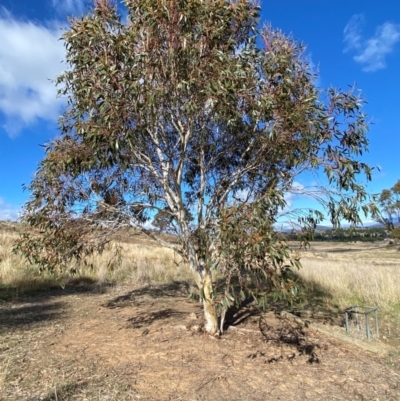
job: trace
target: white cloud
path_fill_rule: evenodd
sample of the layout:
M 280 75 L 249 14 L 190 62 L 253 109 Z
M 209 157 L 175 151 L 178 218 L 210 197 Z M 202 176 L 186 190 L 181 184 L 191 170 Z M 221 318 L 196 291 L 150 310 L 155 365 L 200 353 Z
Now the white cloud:
M 352 16 L 352 17 L 346 26 L 344 30 L 344 41 L 346 44 L 345 52 L 352 49 L 357 49 L 361 47 L 362 38 L 361 33 L 362 26 L 364 23 L 364 16 L 361 14 L 357 14 Z
M 363 66 L 363 71 L 372 72 L 386 68 L 386 56 L 394 51 L 394 47 L 399 40 L 400 42 L 400 25 L 387 22 L 377 28 L 374 36 L 368 39 L 364 39 L 361 33 L 361 27 L 364 17 L 360 14 L 354 15 L 344 29 L 344 41 L 346 44 L 345 52 L 352 50 L 356 52 L 356 55 L 352 58 Z
M 241 201 L 241 202 L 248 201 L 249 199 L 249 189 L 241 189 L 243 190 L 238 190 L 235 195 L 235 198 Z
M 88 2 L 84 0 L 52 0 L 52 4 L 58 14 L 62 14 L 66 13 L 68 14 L 75 15 L 74 16 L 83 14 L 85 10 L 85 4 Z
M 20 214 L 21 210 L 21 208 L 8 204 L 0 197 L 0 221 L 13 221 L 17 220 Z
M 293 201 L 301 195 L 303 195 L 306 193 L 305 188 L 301 183 L 294 181 L 289 191 L 285 192 L 284 197 L 285 200 L 287 204 L 286 207 L 289 209 L 292 205 Z
M 366 46 L 362 53 L 354 57 L 354 60 L 364 65 L 363 71 L 374 71 L 386 68 L 386 61 L 385 59 L 386 55 L 393 52 L 394 45 L 400 40 L 400 26 L 389 23 L 385 23 L 377 29 L 375 36 L 368 40 L 367 39 Z
M 148 230 L 157 230 L 157 227 L 154 226 L 151 222 L 152 221 L 147 221 L 141 226 L 144 228 Z
M 6 121 L 4 127 L 7 133 L 11 136 L 16 135 L 20 129 L 40 119 L 56 121 L 62 101 L 56 99 L 56 89 L 54 83 L 50 81 L 60 74 L 63 68 L 61 62 L 65 57 L 65 51 L 62 42 L 58 40 L 61 35 L 60 29 L 55 27 L 48 27 L 14 19 L 4 9 L 0 19 L 0 112 L 4 114 Z
M 312 53 L 310 52 L 306 57 L 306 59 L 309 65 L 312 72 L 315 76 L 315 85 L 318 87 L 322 87 L 322 78 L 320 74 L 320 70 L 318 65 L 315 64 L 312 57 Z
M 296 201 L 298 201 L 301 197 L 301 196 L 306 194 L 305 187 L 300 183 L 296 181 L 292 182 L 292 186 L 289 190 L 284 193 L 285 207 L 279 212 L 279 216 L 287 216 L 294 209 L 296 209 Z

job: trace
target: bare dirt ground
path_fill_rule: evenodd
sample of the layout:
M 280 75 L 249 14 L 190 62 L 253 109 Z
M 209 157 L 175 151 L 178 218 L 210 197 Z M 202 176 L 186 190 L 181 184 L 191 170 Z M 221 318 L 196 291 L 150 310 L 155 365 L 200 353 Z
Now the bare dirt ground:
M 36 296 L 0 304 L 0 400 L 56 401 L 69 400 L 186 400 L 190 401 L 239 400 L 400 400 L 400 372 L 388 365 L 387 358 L 380 357 L 285 319 L 279 319 L 274 311 L 260 313 L 248 308 L 235 316 L 235 329 L 230 329 L 219 339 L 184 327 L 196 327 L 195 315 L 201 318 L 202 310 L 199 304 L 187 299 L 187 287 L 182 283 L 174 283 L 165 286 L 141 288 L 117 287 L 102 288 L 84 285 L 65 290 L 57 289 Z

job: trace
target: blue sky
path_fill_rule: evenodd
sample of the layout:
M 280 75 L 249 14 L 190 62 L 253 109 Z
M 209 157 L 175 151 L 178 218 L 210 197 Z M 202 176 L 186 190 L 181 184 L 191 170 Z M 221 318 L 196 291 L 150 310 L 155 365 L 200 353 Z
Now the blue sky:
M 393 0 L 353 0 L 325 0 L 321 3 L 314 0 L 261 0 L 263 23 L 270 23 L 307 45 L 307 54 L 321 75 L 318 82 L 321 87 L 333 86 L 345 89 L 355 82 L 368 102 L 365 109 L 372 123 L 370 133 L 370 152 L 364 156 L 364 161 L 381 169 L 374 172 L 373 182 L 368 185 L 369 192 L 376 193 L 385 188 L 390 188 L 400 177 L 400 169 L 398 164 L 400 147 L 400 3 Z M 0 0 L 0 220 L 16 218 L 21 207 L 30 195 L 22 190 L 22 183 L 29 183 L 43 154 L 43 149 L 39 145 L 45 143 L 58 134 L 57 119 L 64 107 L 63 101 L 56 98 L 56 89 L 51 81 L 65 68 L 63 64 L 64 50 L 62 42 L 58 40 L 67 24 L 67 15 L 82 15 L 87 9 L 88 2 L 84 0 Z M 306 185 L 309 178 L 300 178 L 300 185 Z M 288 201 L 295 203 L 295 198 L 291 197 Z

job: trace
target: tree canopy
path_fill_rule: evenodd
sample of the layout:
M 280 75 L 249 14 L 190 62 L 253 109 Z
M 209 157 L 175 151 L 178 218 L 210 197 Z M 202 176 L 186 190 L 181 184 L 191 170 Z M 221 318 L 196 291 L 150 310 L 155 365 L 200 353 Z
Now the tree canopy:
M 381 208 L 381 214 L 378 220 L 379 221 L 387 226 L 391 229 L 394 229 L 395 224 L 400 224 L 400 180 L 398 180 L 394 186 L 390 189 L 383 189 L 379 197 L 379 205 Z
M 378 203 L 380 209 L 375 218 L 376 221 L 384 225 L 391 234 L 392 238 L 394 238 L 397 242 L 400 238 L 400 180 L 398 180 L 392 188 L 388 189 L 383 189 L 379 196 Z
M 368 146 L 366 118 L 362 111 L 363 101 L 353 87 L 346 91 L 318 88 L 303 45 L 268 25 L 258 29 L 260 6 L 248 0 L 124 0 L 128 19 L 123 23 L 115 5 L 105 0 L 97 0 L 92 11 L 81 19 L 72 19 L 64 37 L 67 69 L 56 79 L 60 95 L 67 98 L 67 107 L 60 121 L 60 136 L 47 145 L 46 154 L 28 188 L 31 194 L 22 219 L 38 230 L 21 238 L 18 248 L 45 269 L 56 269 L 104 247 L 115 231 L 124 226 L 134 227 L 181 254 L 196 275 L 204 305 L 207 332 L 218 332 L 216 295 L 211 273 L 216 271 L 225 278 L 219 303 L 223 311 L 249 293 L 264 300 L 266 295 L 275 290 L 287 298 L 297 293 L 291 270 L 300 264 L 273 228 L 286 205 L 285 194 L 292 189 L 295 179 L 304 172 L 326 175 L 328 184 L 310 192 L 304 191 L 322 204 L 334 225 L 343 220 L 359 224 L 360 206 L 367 212 L 365 187 L 358 180 L 361 173 L 369 181 L 371 169 L 359 159 Z M 166 242 L 144 226 L 158 212 L 164 228 L 173 230 L 181 240 L 179 245 Z M 292 215 L 305 233 L 323 219 L 321 211 L 309 209 Z

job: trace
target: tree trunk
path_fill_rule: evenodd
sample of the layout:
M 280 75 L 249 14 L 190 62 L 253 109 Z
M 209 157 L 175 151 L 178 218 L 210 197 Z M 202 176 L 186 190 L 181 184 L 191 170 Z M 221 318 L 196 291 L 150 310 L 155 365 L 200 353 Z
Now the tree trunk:
M 206 322 L 205 328 L 208 333 L 212 335 L 219 333 L 218 324 L 218 318 L 216 309 L 213 297 L 212 280 L 211 273 L 208 268 L 206 268 L 204 277 L 203 286 L 204 297 L 203 299 L 204 311 L 204 315 Z
M 203 263 L 199 263 L 194 246 L 188 242 L 187 249 L 190 269 L 196 273 L 196 279 L 199 289 L 202 293 L 203 298 L 202 300 L 204 308 L 204 316 L 206 323 L 205 328 L 208 333 L 212 335 L 219 333 L 218 324 L 218 318 L 215 303 L 213 298 L 212 277 L 210 269 Z

